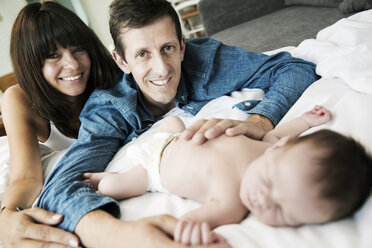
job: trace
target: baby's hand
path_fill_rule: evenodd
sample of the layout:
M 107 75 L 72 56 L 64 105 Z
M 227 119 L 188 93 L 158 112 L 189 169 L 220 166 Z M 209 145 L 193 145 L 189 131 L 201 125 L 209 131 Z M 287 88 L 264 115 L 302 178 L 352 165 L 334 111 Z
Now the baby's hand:
M 223 237 L 212 231 L 210 229 L 209 225 L 205 222 L 195 222 L 182 219 L 184 220 L 179 220 L 176 226 L 174 233 L 174 240 L 177 242 L 188 245 L 201 245 L 201 244 L 205 245 L 213 243 L 220 243 L 224 241 Z
M 301 117 L 308 123 L 310 127 L 318 126 L 327 122 L 332 118 L 332 115 L 330 111 L 324 107 L 323 106 L 315 105 L 313 109 L 304 113 Z
M 83 177 L 83 181 L 90 184 L 93 189 L 98 190 L 98 185 L 102 178 L 110 174 L 114 174 L 111 172 L 104 172 L 96 173 L 86 172 L 88 173 L 84 173 L 82 177 Z

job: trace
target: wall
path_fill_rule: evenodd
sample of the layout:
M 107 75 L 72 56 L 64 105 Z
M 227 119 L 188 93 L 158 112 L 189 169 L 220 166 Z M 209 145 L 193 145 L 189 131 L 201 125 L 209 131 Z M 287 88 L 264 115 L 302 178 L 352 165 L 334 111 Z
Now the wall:
M 7 74 L 12 72 L 11 62 L 9 55 L 9 44 L 11 28 L 15 18 L 22 7 L 26 5 L 26 0 L 0 0 L 0 77 Z M 91 28 L 95 31 L 98 36 L 107 47 L 112 51 L 113 43 L 109 32 L 108 21 L 108 7 L 112 0 L 81 0 L 83 6 L 86 12 L 89 23 Z
M 113 42 L 109 30 L 109 20 L 108 9 L 110 4 L 113 0 L 81 0 L 83 6 L 87 15 L 89 22 L 90 27 L 93 29 L 104 44 L 110 51 L 113 49 Z
M 6 75 L 12 71 L 11 63 L 9 55 L 10 39 L 10 34 L 12 25 L 17 14 L 20 9 L 26 4 L 26 0 L 0 0 L 0 59 L 0 76 Z

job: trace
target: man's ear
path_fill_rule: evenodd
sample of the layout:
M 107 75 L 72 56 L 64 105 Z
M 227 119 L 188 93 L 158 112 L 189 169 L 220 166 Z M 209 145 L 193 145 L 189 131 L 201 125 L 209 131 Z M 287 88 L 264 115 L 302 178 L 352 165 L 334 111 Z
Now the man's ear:
M 289 136 L 285 136 L 281 138 L 277 141 L 277 142 L 266 150 L 265 152 L 268 152 L 275 149 L 282 147 L 288 143 L 292 138 Z
M 118 66 L 124 73 L 129 74 L 131 73 L 130 69 L 128 65 L 125 61 L 119 54 L 116 50 L 113 50 L 112 53 L 113 57 L 115 61 Z
M 181 61 L 183 61 L 186 47 L 186 39 L 184 35 L 182 35 L 181 46 L 180 48 L 181 52 Z

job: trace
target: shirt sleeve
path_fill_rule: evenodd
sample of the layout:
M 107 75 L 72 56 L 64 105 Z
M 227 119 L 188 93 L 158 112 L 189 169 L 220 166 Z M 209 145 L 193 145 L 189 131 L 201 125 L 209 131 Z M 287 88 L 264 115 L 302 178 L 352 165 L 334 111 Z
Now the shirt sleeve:
M 192 88 L 189 92 L 189 99 L 199 102 L 205 103 L 217 97 L 230 94 L 231 92 L 241 90 L 245 88 L 252 89 L 260 89 L 264 91 L 265 95 L 261 101 L 256 103 L 241 103 L 234 106 L 249 114 L 258 114 L 268 117 L 275 126 L 306 89 L 310 85 L 320 77 L 315 72 L 315 64 L 301 59 L 292 57 L 288 52 L 282 52 L 269 56 L 262 53 L 251 52 L 238 47 L 225 45 L 212 39 L 205 39 L 192 40 L 193 43 L 189 42 L 183 65 L 185 79 Z
M 110 101 L 105 101 L 102 97 L 92 96 L 86 104 L 80 116 L 81 126 L 78 139 L 69 149 L 65 155 L 56 166 L 46 180 L 37 204 L 40 207 L 49 211 L 63 214 L 64 218 L 58 227 L 68 231 L 73 232 L 78 222 L 85 214 L 96 209 L 103 209 L 116 217 L 120 217 L 120 208 L 118 203 L 111 198 L 102 196 L 98 194 L 86 183 L 82 181 L 82 174 L 85 172 L 100 172 L 104 171 L 106 167 L 122 144 L 127 135 L 121 130 L 127 130 L 126 126 L 127 124 Z
M 271 120 L 274 125 L 278 123 L 291 107 L 308 87 L 319 78 L 315 71 L 316 66 L 312 63 L 298 58 L 293 57 L 287 52 L 281 52 L 270 56 L 260 53 L 250 52 L 240 48 L 228 46 L 222 44 L 218 48 L 214 57 L 213 68 L 209 70 L 208 79 L 213 87 L 209 92 L 225 90 L 224 91 L 229 93 L 246 88 L 253 89 L 261 89 L 266 93 L 258 104 L 241 104 L 236 107 L 249 114 L 259 114 L 265 116 Z
M 268 117 L 275 126 L 283 117 L 303 93 L 312 83 L 319 79 L 319 77 L 315 72 L 315 66 L 313 63 L 292 57 L 289 53 L 280 53 L 271 57 L 268 63 L 272 63 L 270 60 L 276 61 L 267 70 L 262 73 L 260 78 L 251 83 L 250 88 L 259 88 L 264 90 L 265 94 L 260 102 L 256 105 L 252 105 L 254 108 L 249 109 L 250 106 L 245 105 L 241 105 L 248 109 L 241 109 L 250 114 L 259 114 Z

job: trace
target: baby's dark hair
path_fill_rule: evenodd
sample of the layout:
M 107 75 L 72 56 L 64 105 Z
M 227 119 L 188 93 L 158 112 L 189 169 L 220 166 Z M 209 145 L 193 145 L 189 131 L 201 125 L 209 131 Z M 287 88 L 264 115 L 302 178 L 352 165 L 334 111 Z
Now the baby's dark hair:
M 339 133 L 329 130 L 321 130 L 308 135 L 300 137 L 294 141 L 296 143 L 309 141 L 313 144 L 315 149 L 320 148 L 321 151 L 314 164 L 318 165 L 315 181 L 320 184 L 321 192 L 319 192 L 322 199 L 329 200 L 333 203 L 334 211 L 332 218 L 334 220 L 346 217 L 352 214 L 361 207 L 371 194 L 372 182 L 372 159 L 363 146 L 353 138 L 345 136 Z

